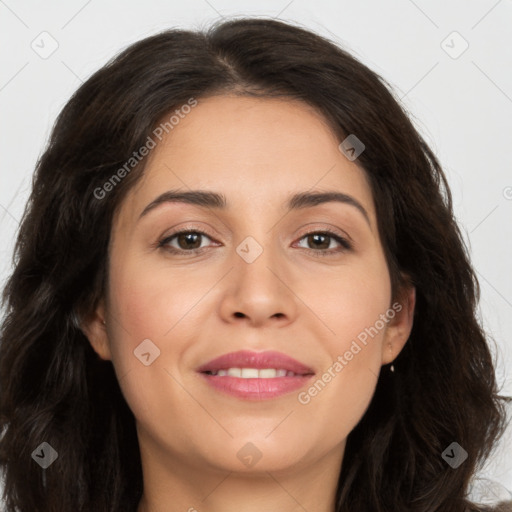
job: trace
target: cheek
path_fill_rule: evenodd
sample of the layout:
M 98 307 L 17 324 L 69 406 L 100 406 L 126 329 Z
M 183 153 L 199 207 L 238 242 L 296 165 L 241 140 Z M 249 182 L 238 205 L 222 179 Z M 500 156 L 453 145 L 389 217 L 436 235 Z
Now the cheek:
M 168 425 L 174 425 L 169 406 L 173 405 L 174 410 L 186 412 L 194 405 L 178 383 L 181 379 L 178 364 L 191 345 L 192 337 L 201 321 L 198 316 L 202 308 L 196 307 L 209 289 L 218 281 L 218 277 L 204 274 L 196 279 L 182 272 L 172 272 L 159 265 L 150 266 L 145 262 L 118 256 L 110 271 L 109 322 L 109 337 L 113 363 L 118 381 L 124 396 L 132 411 L 143 425 L 151 418 L 158 417 L 160 421 Z M 164 395 L 167 401 L 161 400 Z
M 156 343 L 168 340 L 194 317 L 195 307 L 209 289 L 216 281 L 215 276 L 208 276 L 203 273 L 196 279 L 187 272 L 174 271 L 170 273 L 168 268 L 161 264 L 150 266 L 146 261 L 124 261 L 113 267 L 110 277 L 111 292 L 110 310 L 115 317 L 122 337 L 128 337 L 133 343 L 139 342 L 147 338 L 151 339 Z M 179 348 L 179 341 L 173 338 L 173 347 Z
M 387 266 L 382 258 L 375 257 L 362 259 L 349 266 L 340 268 L 336 275 L 316 276 L 315 285 L 307 295 L 307 304 L 325 326 L 323 336 L 330 355 L 333 359 L 349 350 L 353 341 L 357 340 L 363 346 L 366 341 L 365 350 L 358 354 L 358 360 L 364 360 L 374 348 L 379 349 L 379 343 L 384 333 L 387 322 L 382 320 L 390 308 L 391 289 Z
M 309 294 L 309 304 L 325 326 L 322 344 L 328 356 L 328 361 L 311 386 L 299 396 L 299 403 L 310 409 L 310 413 L 316 417 L 329 418 L 329 425 L 347 435 L 361 418 L 370 402 L 374 392 L 382 362 L 381 358 L 383 341 L 388 324 L 394 316 L 394 310 L 390 307 L 391 291 L 386 265 L 381 261 L 375 260 L 372 266 L 362 265 L 359 269 L 356 265 L 335 280 L 325 280 L 321 292 Z M 321 278 L 316 284 L 322 284 Z
M 324 345 L 331 359 L 315 377 L 311 384 L 297 395 L 297 400 L 306 417 L 317 422 L 319 417 L 324 420 L 313 432 L 318 435 L 317 442 L 319 446 L 331 447 L 347 437 L 363 416 L 374 394 L 381 366 L 381 349 L 385 328 L 376 329 L 374 316 L 369 314 L 358 316 L 354 311 L 354 317 L 345 317 L 336 324 L 338 335 L 330 338 Z M 377 319 L 383 310 L 376 314 Z

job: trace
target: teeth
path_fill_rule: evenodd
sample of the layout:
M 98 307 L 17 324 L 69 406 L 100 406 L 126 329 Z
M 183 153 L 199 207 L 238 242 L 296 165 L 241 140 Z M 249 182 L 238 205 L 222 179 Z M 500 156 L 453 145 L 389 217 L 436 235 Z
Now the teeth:
M 241 372 L 243 371 L 239 368 L 229 368 L 227 371 L 227 375 L 233 377 L 241 377 Z
M 246 368 L 230 368 L 228 369 L 223 369 L 216 371 L 212 371 L 211 374 L 221 377 L 227 376 L 250 379 L 251 378 L 262 378 L 291 377 L 298 375 L 291 371 L 284 369 L 264 368 L 266 369 Z
M 254 368 L 245 368 L 241 369 L 241 377 L 244 378 L 258 378 L 259 376 L 259 370 Z

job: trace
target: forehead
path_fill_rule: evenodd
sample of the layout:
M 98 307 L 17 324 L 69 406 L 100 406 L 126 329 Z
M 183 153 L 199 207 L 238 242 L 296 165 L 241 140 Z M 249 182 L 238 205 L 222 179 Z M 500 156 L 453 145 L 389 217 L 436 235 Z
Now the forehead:
M 341 141 L 333 132 L 323 117 L 310 106 L 297 100 L 222 95 L 199 99 L 197 105 L 178 117 L 173 118 L 174 124 L 167 124 L 167 132 L 149 155 L 143 177 L 129 193 L 122 208 L 134 220 L 153 199 L 167 190 L 208 190 L 220 192 L 227 198 L 228 208 L 259 211 L 263 208 L 284 208 L 287 197 L 296 192 L 336 190 L 354 196 L 367 210 L 373 225 L 375 220 L 371 191 L 364 170 L 354 162 L 348 160 L 338 147 Z M 163 123 L 170 118 L 171 113 L 163 118 Z

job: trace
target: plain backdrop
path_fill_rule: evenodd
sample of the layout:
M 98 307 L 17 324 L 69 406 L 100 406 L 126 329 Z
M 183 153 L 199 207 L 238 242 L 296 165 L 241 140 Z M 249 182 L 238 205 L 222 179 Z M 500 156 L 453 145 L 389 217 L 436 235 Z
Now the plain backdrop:
M 390 83 L 396 96 L 406 106 L 415 124 L 438 156 L 448 178 L 453 194 L 455 213 L 463 231 L 481 286 L 480 315 L 488 333 L 496 342 L 497 374 L 505 394 L 512 395 L 512 218 L 512 0 L 423 0 L 359 1 L 307 0 L 190 0 L 186 2 L 155 0 L 116 2 L 112 0 L 34 1 L 0 0 L 0 109 L 2 122 L 0 128 L 0 289 L 10 271 L 13 242 L 29 191 L 35 163 L 42 152 L 57 114 L 80 84 L 118 52 L 137 40 L 167 28 L 175 27 L 202 29 L 221 17 L 259 16 L 274 17 L 299 24 L 329 38 L 349 51 Z M 512 435 L 509 430 L 499 449 L 481 474 L 512 490 L 512 458 Z

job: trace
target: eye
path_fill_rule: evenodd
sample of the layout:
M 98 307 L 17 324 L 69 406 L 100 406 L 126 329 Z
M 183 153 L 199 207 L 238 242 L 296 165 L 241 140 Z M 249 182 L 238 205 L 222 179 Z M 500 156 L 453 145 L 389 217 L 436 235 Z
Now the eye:
M 212 240 L 206 232 L 195 229 L 193 230 L 184 230 L 176 232 L 164 238 L 158 243 L 158 247 L 163 247 L 173 253 L 181 253 L 185 252 L 190 253 L 196 253 L 201 252 L 204 247 L 201 244 L 201 238 L 205 237 Z M 175 241 L 178 245 L 178 248 L 170 243 Z
M 175 232 L 159 241 L 158 246 L 172 253 L 179 254 L 195 254 L 201 252 L 206 247 L 201 244 L 203 238 L 212 239 L 206 232 L 198 229 L 191 230 L 189 229 Z M 322 231 L 312 231 L 303 235 L 300 239 L 312 244 L 313 248 L 307 247 L 302 247 L 317 256 L 327 256 L 346 251 L 352 250 L 352 244 L 338 234 L 330 230 L 324 230 Z M 333 241 L 338 244 L 338 248 L 332 249 L 331 244 Z
M 315 248 L 306 247 L 304 248 L 311 252 L 316 256 L 327 256 L 346 251 L 352 250 L 352 245 L 347 240 L 331 230 L 325 230 L 321 231 L 313 231 L 305 234 L 300 240 L 306 240 L 307 244 L 311 243 Z M 342 246 L 334 250 L 330 249 L 332 240 L 340 246 Z

